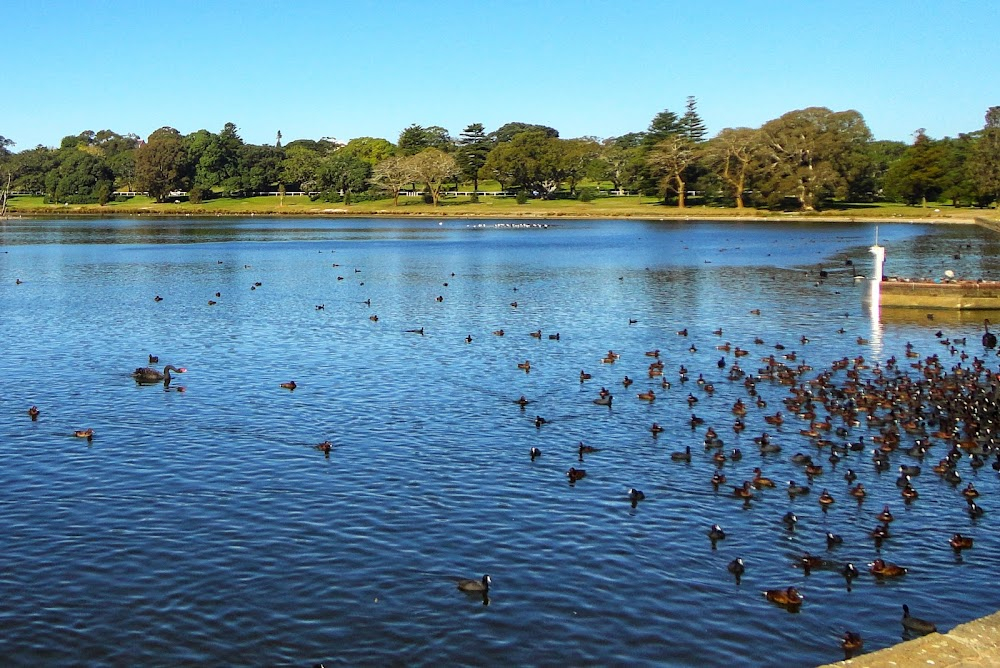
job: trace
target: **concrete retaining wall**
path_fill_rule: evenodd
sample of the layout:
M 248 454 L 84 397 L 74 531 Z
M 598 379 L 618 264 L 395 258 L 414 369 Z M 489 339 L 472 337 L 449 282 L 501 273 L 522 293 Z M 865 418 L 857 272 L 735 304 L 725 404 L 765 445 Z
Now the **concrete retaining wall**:
M 822 668 L 844 667 L 859 668 L 909 668 L 917 666 L 932 666 L 936 668 L 1000 668 L 1000 612 L 957 626 L 945 634 L 935 633 L 867 654 L 863 654 L 852 659 L 831 664 Z

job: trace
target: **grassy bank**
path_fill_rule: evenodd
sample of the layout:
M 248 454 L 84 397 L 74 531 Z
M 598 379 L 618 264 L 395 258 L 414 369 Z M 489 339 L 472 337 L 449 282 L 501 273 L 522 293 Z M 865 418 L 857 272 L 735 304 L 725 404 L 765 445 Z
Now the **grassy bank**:
M 482 218 L 555 217 L 578 218 L 748 218 L 869 219 L 937 220 L 971 221 L 975 217 L 1000 221 L 1000 212 L 994 209 L 984 210 L 937 205 L 925 208 L 891 204 L 836 204 L 818 212 L 802 213 L 784 213 L 766 210 L 725 208 L 710 206 L 693 206 L 682 209 L 664 205 L 652 198 L 632 196 L 594 199 L 591 203 L 572 200 L 533 200 L 519 205 L 514 198 L 481 197 L 479 202 L 473 203 L 466 197 L 446 198 L 436 207 L 422 202 L 419 198 L 401 198 L 397 207 L 388 199 L 350 204 L 315 202 L 304 196 L 265 196 L 236 199 L 220 198 L 198 204 L 186 202 L 157 203 L 149 197 L 135 197 L 123 202 L 112 202 L 105 205 L 70 205 L 46 204 L 43 197 L 12 197 L 8 204 L 9 213 L 14 216 L 54 216 L 77 215 L 118 216 L 149 215 L 172 216 L 199 215 L 235 215 L 410 216 Z

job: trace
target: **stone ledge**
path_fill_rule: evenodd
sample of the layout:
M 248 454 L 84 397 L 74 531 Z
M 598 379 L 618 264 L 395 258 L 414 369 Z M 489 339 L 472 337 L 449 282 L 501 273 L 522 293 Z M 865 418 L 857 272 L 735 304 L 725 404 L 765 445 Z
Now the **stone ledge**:
M 957 626 L 946 634 L 934 633 L 851 659 L 827 665 L 821 668 L 910 668 L 916 666 L 933 666 L 937 668 L 993 668 L 1000 665 L 1000 611 L 992 615 Z

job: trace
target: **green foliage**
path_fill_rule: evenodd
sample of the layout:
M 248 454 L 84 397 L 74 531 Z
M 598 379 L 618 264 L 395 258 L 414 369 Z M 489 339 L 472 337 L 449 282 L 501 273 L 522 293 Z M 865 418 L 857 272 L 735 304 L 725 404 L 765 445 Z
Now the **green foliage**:
M 864 148 L 871 139 L 871 133 L 860 114 L 853 110 L 834 112 L 821 106 L 789 112 L 765 124 L 761 129 L 764 144 L 767 148 L 763 158 L 762 175 L 757 185 L 767 194 L 767 205 L 774 207 L 785 207 L 785 197 L 795 198 L 803 210 L 816 210 L 832 197 L 846 197 L 848 190 L 848 176 L 856 161 L 864 159 Z
M 471 203 L 476 204 L 480 203 L 480 196 L 475 192 L 473 192 L 471 196 L 470 194 L 469 201 Z
M 886 177 L 886 193 L 893 201 L 901 201 L 911 205 L 920 204 L 925 205 L 929 201 L 936 201 L 945 188 L 944 178 L 946 173 L 946 164 L 947 152 L 944 144 L 931 140 L 921 127 L 916 133 L 914 144 L 906 150 L 902 158 L 893 164 Z
M 577 199 L 582 202 L 590 202 L 597 198 L 597 194 L 596 189 L 592 187 L 584 187 L 579 189 L 579 191 L 577 195 Z
M 417 181 L 424 183 L 426 190 L 431 196 L 435 205 L 439 202 L 441 189 L 445 181 L 452 179 L 459 172 L 457 162 L 453 156 L 435 148 L 428 148 L 415 155 L 405 158 L 405 165 Z
M 703 141 L 707 132 L 705 125 L 696 108 L 697 105 L 695 96 L 688 96 L 685 107 L 685 112 L 678 122 L 681 132 L 686 138 L 695 143 Z
M 310 201 L 318 201 L 326 203 L 338 203 L 342 201 L 343 197 L 338 190 L 326 190 L 310 195 Z
M 188 191 L 188 200 L 193 204 L 200 204 L 213 198 L 215 193 L 210 188 L 198 185 L 194 185 Z
M 516 196 L 516 200 L 517 204 L 522 205 L 526 204 L 529 199 L 528 191 L 522 188 L 518 190 Z
M 338 151 L 321 160 L 316 171 L 316 180 L 319 189 L 324 190 L 351 191 L 359 192 L 367 189 L 372 169 L 368 163 L 351 155 Z
M 679 117 L 668 109 L 665 109 L 654 116 L 644 137 L 644 142 L 645 146 L 650 147 L 672 136 L 684 134 L 684 128 Z
M 546 138 L 559 138 L 559 132 L 554 128 L 545 125 L 531 124 L 520 122 L 511 122 L 502 126 L 488 135 L 489 139 L 496 144 L 512 141 L 517 135 L 530 132 L 543 134 Z
M 159 202 L 164 202 L 172 190 L 187 190 L 193 170 L 180 134 L 174 128 L 164 127 L 151 134 L 146 144 L 136 150 L 136 178 L 139 189 L 146 191 Z
M 992 106 L 986 113 L 985 124 L 980 137 L 971 151 L 967 167 L 969 176 L 976 190 L 978 202 L 982 205 L 995 201 L 1000 200 L 1000 106 Z
M 393 144 L 384 139 L 368 137 L 359 137 L 351 140 L 338 151 L 359 159 L 366 162 L 373 167 L 380 162 L 395 154 L 396 148 Z
M 527 190 L 537 191 L 546 195 L 555 191 L 568 174 L 567 145 L 565 140 L 546 136 L 544 132 L 525 132 L 514 136 L 512 140 L 498 145 L 490 152 L 484 165 L 480 171 L 480 178 L 495 178 L 503 188 L 514 186 Z
M 238 191 L 242 189 L 239 160 L 244 144 L 238 133 L 236 126 L 232 123 L 226 123 L 222 131 L 217 135 L 210 134 L 206 139 L 203 131 L 196 134 L 197 140 L 192 142 L 191 158 L 195 165 L 194 183 L 207 188 L 220 187 L 226 192 Z
M 272 189 L 272 185 L 279 182 L 281 178 L 283 151 L 279 148 L 266 145 L 256 145 L 244 144 L 239 148 L 236 172 L 232 179 L 232 183 L 239 185 L 229 190 L 239 190 L 245 192 L 258 192 Z
M 361 136 L 342 146 L 335 141 L 298 139 L 281 147 L 281 137 L 269 145 L 245 144 L 232 122 L 216 134 L 203 129 L 182 138 L 174 128 L 160 128 L 141 146 L 138 137 L 106 129 L 65 136 L 57 149 L 40 147 L 12 154 L 10 140 L 0 136 L 0 172 L 11 174 L 14 191 L 45 192 L 51 198 L 77 202 L 111 201 L 113 189 L 146 190 L 162 203 L 172 190 L 190 190 L 192 203 L 222 206 L 212 193 L 244 196 L 285 186 L 292 190 L 337 192 L 356 202 L 383 197 L 380 192 L 367 193 L 374 184 L 393 195 L 422 183 L 435 202 L 445 184 L 459 177 L 477 191 L 481 180 L 490 181 L 486 188 L 518 188 L 524 197 L 589 199 L 594 194 L 577 184 L 597 182 L 650 195 L 671 195 L 699 191 L 699 201 L 732 204 L 815 209 L 836 202 L 872 202 L 887 196 L 910 203 L 945 199 L 955 204 L 987 204 L 1000 198 L 1000 106 L 988 109 L 984 129 L 941 140 L 920 139 L 909 147 L 899 142 L 875 142 L 858 112 L 814 108 L 792 111 L 758 128 L 728 128 L 708 142 L 694 96 L 688 96 L 683 116 L 664 109 L 652 119 L 646 132 L 633 132 L 598 143 L 590 138 L 562 140 L 556 128 L 512 121 L 487 135 L 481 122 L 467 125 L 455 144 L 443 127 L 412 125 L 400 132 L 398 148 L 385 139 Z M 677 138 L 685 141 L 665 152 L 663 141 Z M 416 198 L 405 203 L 420 206 Z
M 444 151 L 452 150 L 453 143 L 446 129 L 439 126 L 424 127 L 417 124 L 413 124 L 404 129 L 399 136 L 397 144 L 399 152 L 403 155 L 413 155 L 429 148 L 434 148 Z
M 460 135 L 459 146 L 456 154 L 456 158 L 462 177 L 473 182 L 473 190 L 478 190 L 479 172 L 485 163 L 488 155 L 493 147 L 492 143 L 486 135 L 482 123 L 473 123 L 466 127 Z
M 421 197 L 424 204 L 431 204 L 431 205 L 435 204 L 435 200 L 432 194 L 428 192 L 424 192 Z
M 293 190 L 313 191 L 317 189 L 316 182 L 316 173 L 322 156 L 321 152 L 313 147 L 295 142 L 286 147 L 284 151 L 285 156 L 280 165 L 279 180 L 292 186 Z
M 106 203 L 110 199 L 113 188 L 113 173 L 103 160 L 89 152 L 70 147 L 59 150 L 58 165 L 45 175 L 45 191 L 50 200 L 56 202 L 83 203 Z

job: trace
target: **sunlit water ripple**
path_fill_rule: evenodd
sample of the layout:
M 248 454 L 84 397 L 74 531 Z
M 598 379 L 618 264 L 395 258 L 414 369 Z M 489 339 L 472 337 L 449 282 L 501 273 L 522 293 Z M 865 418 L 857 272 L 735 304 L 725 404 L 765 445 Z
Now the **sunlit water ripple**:
M 796 419 L 776 432 L 784 451 L 762 457 L 751 442 L 787 393 L 782 386 L 759 383 L 768 409 L 750 408 L 746 433 L 733 434 L 730 406 L 747 392 L 716 367 L 724 340 L 753 351 L 741 364 L 752 372 L 780 341 L 819 371 L 844 355 L 882 362 L 911 342 L 923 353 L 947 355 L 934 333 L 969 338 L 968 352 L 980 355 L 981 315 L 886 313 L 874 323 L 852 273 L 871 271 L 872 225 L 848 224 L 567 221 L 521 229 L 415 220 L 250 220 L 8 220 L 0 228 L 0 513 L 4 527 L 0 566 L 0 650 L 6 665 L 50 663 L 104 665 L 497 665 L 813 665 L 842 658 L 836 639 L 846 628 L 863 632 L 867 651 L 899 642 L 902 602 L 944 629 L 997 610 L 991 587 L 999 541 L 993 513 L 972 522 L 957 491 L 928 471 L 915 480 L 922 497 L 904 508 L 892 470 L 877 476 L 866 454 L 816 478 L 813 495 L 791 501 L 779 488 L 746 508 L 728 494 L 758 464 L 776 481 L 805 478 L 788 457 L 811 448 Z M 881 225 L 891 274 L 997 276 L 997 240 L 977 226 Z M 863 566 L 878 555 L 867 533 L 886 502 L 898 515 L 881 555 L 911 568 L 905 579 L 880 583 L 865 575 L 848 591 L 837 573 L 794 569 L 793 558 L 807 552 Z M 722 467 L 731 481 L 716 494 L 708 482 L 715 468 L 702 446 L 704 428 L 689 428 L 688 392 L 700 397 L 694 411 L 746 456 Z M 135 384 L 129 373 L 151 354 L 188 369 L 169 390 Z M 800 613 L 791 614 L 763 600 L 761 589 L 790 585 L 807 596 Z M 997 490 L 996 472 L 962 465 L 961 475 L 975 482 L 989 511 Z M 493 576 L 489 605 L 456 590 L 457 578 Z M 871 492 L 863 505 L 849 502 L 842 474 L 851 465 Z M 660 348 L 670 389 L 647 377 L 645 351 Z M 714 397 L 676 377 L 681 364 L 716 384 Z M 946 542 L 955 530 L 975 536 L 976 547 L 957 558 Z M 745 558 L 748 572 L 738 586 L 725 569 L 735 555 Z M 839 502 L 821 513 L 815 493 L 825 485 Z M 790 508 L 800 516 L 799 530 L 786 532 L 779 519 Z M 824 538 L 826 529 L 845 535 L 845 544 L 827 553 Z M 602 385 L 616 395 L 611 409 L 592 404 Z M 715 522 L 729 535 L 713 549 L 705 533 Z M 570 487 L 568 467 L 586 467 L 589 476 Z M 690 465 L 669 460 L 686 445 L 694 446 Z M 580 463 L 576 449 L 581 441 L 601 448 Z M 625 490 L 644 489 L 647 499 L 632 509 Z M 71 433 L 86 426 L 97 434 L 91 444 Z M 634 395 L 652 387 L 659 397 L 650 405 Z M 611 348 L 622 356 L 614 365 L 598 362 Z M 334 445 L 328 458 L 312 447 L 325 439 Z M 648 430 L 654 419 L 667 429 L 655 439 Z M 533 402 L 523 410 L 512 402 L 522 393 Z M 42 411 L 36 423 L 25 414 L 33 403 Z

